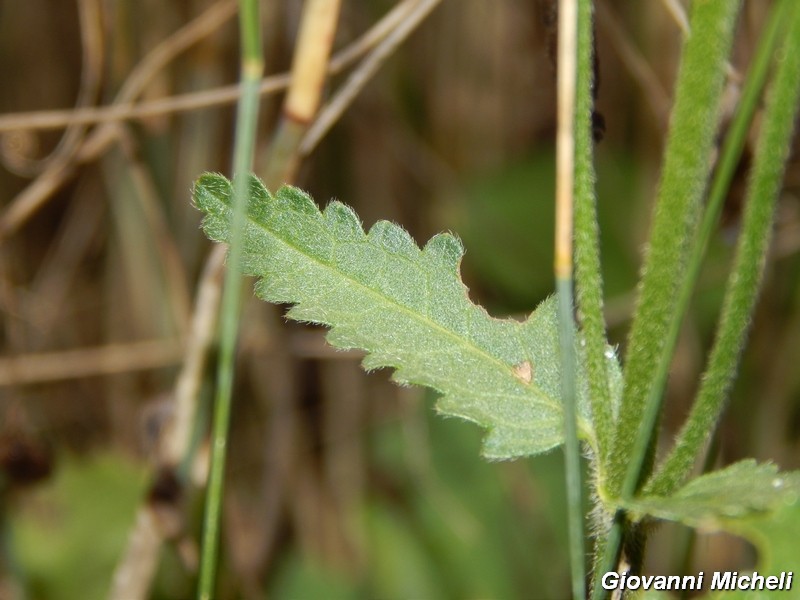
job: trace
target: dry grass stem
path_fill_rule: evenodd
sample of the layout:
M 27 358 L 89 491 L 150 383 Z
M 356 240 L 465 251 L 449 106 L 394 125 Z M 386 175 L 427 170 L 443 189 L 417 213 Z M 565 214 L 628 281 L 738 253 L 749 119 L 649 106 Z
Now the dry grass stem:
M 157 518 L 152 507 L 149 503 L 144 503 L 138 508 L 134 527 L 124 554 L 112 579 L 111 588 L 108 596 L 109 600 L 143 600 L 148 597 L 151 581 L 156 570 L 162 538 Z
M 241 94 L 238 83 L 212 89 L 175 95 L 165 98 L 145 101 L 134 104 L 113 104 L 106 106 L 0 114 L 0 132 L 58 129 L 75 125 L 92 125 L 131 120 L 141 120 L 164 115 L 217 107 L 235 103 Z M 326 71 L 329 76 L 339 74 L 372 50 L 379 42 L 385 38 L 418 0 L 404 0 L 361 36 L 332 56 Z M 291 82 L 291 74 L 287 72 L 263 77 L 259 92 L 264 96 L 285 91 Z
M 315 116 L 320 100 L 335 32 L 340 8 L 340 0 L 308 0 L 305 6 L 297 42 L 298 51 L 295 53 L 292 66 L 292 83 L 285 100 L 284 109 L 284 116 L 302 124 L 307 124 Z
M 689 21 L 684 5 L 678 0 L 661 0 L 665 8 L 676 23 L 684 35 L 688 35 L 690 31 Z
M 571 280 L 573 256 L 573 215 L 574 157 L 575 142 L 574 135 L 574 117 L 576 93 L 577 51 L 577 34 L 571 28 L 570 35 L 560 35 L 558 44 L 557 107 L 556 170 L 556 219 L 555 242 L 555 274 L 557 279 Z M 573 2 L 565 2 L 559 9 L 559 23 L 577 23 L 577 5 Z
M 411 7 L 409 1 L 402 4 L 389 14 L 397 23 L 390 34 L 386 36 L 352 73 L 333 98 L 322 110 L 320 114 L 305 134 L 299 148 L 299 156 L 307 156 L 336 122 L 386 60 L 396 49 L 418 26 L 442 0 L 416 0 Z
M 200 281 L 193 315 L 188 335 L 183 363 L 175 385 L 174 398 L 175 409 L 173 419 L 162 443 L 164 461 L 169 464 L 178 464 L 188 450 L 191 430 L 195 421 L 197 401 L 206 359 L 214 339 L 220 300 L 222 277 L 226 248 L 220 245 L 213 248 L 206 262 Z
M 179 362 L 183 351 L 183 345 L 178 339 L 165 339 L 113 344 L 97 347 L 73 349 L 64 351 L 31 354 L 0 358 L 0 386 L 18 385 L 105 375 L 173 366 Z

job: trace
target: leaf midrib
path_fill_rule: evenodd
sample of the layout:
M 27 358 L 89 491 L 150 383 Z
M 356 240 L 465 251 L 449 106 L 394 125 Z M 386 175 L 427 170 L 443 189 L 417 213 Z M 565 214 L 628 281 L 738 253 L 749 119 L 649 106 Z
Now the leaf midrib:
M 556 403 L 535 383 L 524 384 L 517 379 L 513 373 L 513 366 L 507 365 L 502 361 L 471 343 L 468 339 L 458 335 L 429 318 L 409 309 L 392 298 L 382 294 L 358 280 L 324 262 L 315 256 L 309 254 L 303 249 L 285 239 L 267 225 L 257 220 L 253 219 L 252 215 L 248 215 L 248 221 L 254 224 L 285 246 L 327 270 L 361 288 L 374 297 L 385 301 L 396 308 L 399 312 L 409 315 L 419 322 L 459 342 L 475 355 L 481 358 L 486 358 L 491 363 L 498 365 L 507 376 L 513 379 L 515 384 L 521 388 L 524 394 L 529 389 L 537 396 L 541 397 L 544 404 L 557 411 L 563 413 L 560 406 Z

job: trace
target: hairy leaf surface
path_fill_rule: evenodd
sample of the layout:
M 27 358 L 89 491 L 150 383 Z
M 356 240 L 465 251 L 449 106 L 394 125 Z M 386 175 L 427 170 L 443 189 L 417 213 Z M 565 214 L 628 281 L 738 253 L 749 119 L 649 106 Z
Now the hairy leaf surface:
M 777 467 L 771 464 L 759 464 L 750 458 L 734 464 L 726 468 L 703 475 L 693 480 L 670 496 L 647 496 L 636 498 L 626 507 L 636 513 L 648 514 L 663 519 L 682 522 L 693 527 L 704 528 L 718 528 L 730 519 L 739 519 L 769 512 L 783 505 L 787 499 L 800 500 L 800 473 L 779 473 Z
M 459 240 L 450 234 L 438 234 L 420 249 L 405 230 L 395 224 L 381 220 L 365 233 L 355 212 L 339 202 L 331 202 L 322 213 L 302 190 L 286 186 L 273 197 L 256 177 L 251 177 L 248 217 L 244 233 L 243 272 L 261 277 L 255 288 L 259 297 L 270 302 L 295 304 L 288 317 L 329 326 L 328 342 L 341 349 L 363 349 L 368 353 L 363 362 L 365 369 L 395 368 L 392 378 L 399 383 L 425 385 L 442 393 L 436 406 L 441 413 L 468 419 L 489 429 L 483 451 L 488 458 L 503 459 L 540 453 L 560 445 L 563 441 L 556 306 L 548 299 L 524 322 L 495 319 L 470 301 L 458 270 L 464 250 Z M 194 202 L 206 215 L 203 226 L 209 238 L 227 243 L 231 210 L 231 183 L 221 175 L 204 174 L 194 187 Z M 586 398 L 587 385 L 581 368 L 579 375 L 579 426 L 582 439 L 596 445 Z M 608 367 L 617 400 L 620 395 L 621 379 L 615 355 L 608 349 Z
M 800 537 L 800 472 L 780 473 L 773 464 L 759 464 L 752 460 L 744 460 L 721 470 L 698 477 L 670 496 L 645 496 L 634 500 L 626 507 L 639 516 L 648 515 L 685 524 L 706 531 L 724 531 L 744 537 L 757 547 L 760 559 L 756 569 L 762 575 L 778 575 L 782 572 L 796 571 L 800 560 L 800 546 L 797 542 Z M 736 592 L 718 594 L 724 597 L 763 597 L 764 591 Z

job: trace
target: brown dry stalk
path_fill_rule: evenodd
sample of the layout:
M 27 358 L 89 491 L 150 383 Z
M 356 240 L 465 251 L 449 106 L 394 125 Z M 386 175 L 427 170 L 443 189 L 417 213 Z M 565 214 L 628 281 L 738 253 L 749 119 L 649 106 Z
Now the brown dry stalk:
M 31 354 L 0 358 L 0 386 L 18 385 L 92 376 L 104 375 L 172 366 L 178 362 L 183 352 L 183 346 L 178 339 L 164 339 L 113 344 L 96 347 L 71 349 L 66 351 Z
M 59 129 L 73 125 L 92 125 L 129 120 L 143 120 L 153 117 L 227 105 L 237 101 L 241 92 L 239 83 L 206 90 L 182 94 L 131 104 L 120 105 L 114 104 L 104 106 L 11 113 L 0 115 L 0 132 Z M 334 54 L 327 65 L 327 75 L 337 75 L 367 54 L 390 33 L 394 30 L 410 9 L 419 0 L 405 0 L 397 5 L 378 22 L 358 38 Z M 291 81 L 291 74 L 287 72 L 263 77 L 260 87 L 260 94 L 268 95 L 287 90 Z
M 407 38 L 442 0 L 414 0 L 416 1 L 399 3 L 392 12 L 398 20 L 398 25 L 352 73 L 333 98 L 322 110 L 318 117 L 305 134 L 299 146 L 299 155 L 307 157 L 354 100 L 387 59 Z

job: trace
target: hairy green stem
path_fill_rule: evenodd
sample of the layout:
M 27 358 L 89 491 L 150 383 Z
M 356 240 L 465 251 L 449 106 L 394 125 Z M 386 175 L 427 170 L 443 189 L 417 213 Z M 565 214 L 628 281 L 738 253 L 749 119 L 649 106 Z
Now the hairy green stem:
M 218 555 L 220 521 L 229 425 L 230 425 L 235 356 L 240 307 L 241 285 L 241 234 L 245 222 L 248 197 L 248 173 L 252 168 L 259 103 L 259 84 L 263 69 L 263 63 L 258 0 L 240 0 L 241 62 L 240 82 L 242 94 L 238 103 L 233 166 L 234 178 L 234 208 L 231 225 L 232 234 L 222 297 L 220 327 L 220 351 L 215 399 L 210 472 L 206 500 L 198 598 L 208 600 L 213 598 Z
M 683 482 L 690 471 L 697 455 L 717 422 L 722 411 L 738 364 L 759 290 L 770 240 L 774 210 L 790 147 L 800 84 L 800 12 L 795 1 L 782 1 L 775 9 L 775 21 L 790 25 L 780 51 L 773 83 L 770 90 L 747 192 L 746 207 L 732 272 L 728 282 L 716 338 L 696 401 L 671 453 L 654 479 L 647 487 L 647 493 L 667 495 Z
M 656 393 L 663 388 L 677 341 L 683 316 L 687 311 L 708 245 L 716 229 L 725 199 L 747 137 L 747 133 L 756 110 L 783 27 L 791 16 L 792 0 L 782 0 L 774 6 L 768 23 L 762 35 L 735 114 L 722 148 L 720 158 L 712 184 L 706 209 L 676 301 L 677 310 L 670 327 L 666 346 L 670 352 L 663 354 L 658 366 L 656 379 L 650 394 Z M 664 460 L 657 473 L 646 485 L 643 493 L 661 495 L 670 493 L 685 481 L 707 440 L 722 407 L 720 402 L 717 411 L 710 411 L 707 407 L 695 406 L 681 431 L 669 456 Z
M 575 271 L 577 306 L 585 347 L 585 359 L 589 385 L 589 395 L 599 454 L 598 459 L 602 477 L 610 452 L 614 426 L 607 368 L 605 320 L 603 314 L 603 294 L 596 201 L 592 130 L 593 90 L 593 49 L 592 0 L 580 0 L 578 7 L 578 48 L 575 131 Z
M 694 3 L 691 21 L 691 34 L 685 42 L 676 88 L 675 102 L 654 219 L 647 254 L 643 268 L 637 307 L 629 337 L 624 375 L 624 392 L 610 459 L 606 490 L 599 490 L 602 496 L 624 502 L 632 497 L 648 467 L 647 458 L 661 407 L 661 389 L 651 395 L 661 354 L 667 352 L 666 336 L 675 313 L 673 295 L 683 276 L 691 238 L 710 168 L 709 159 L 713 145 L 727 58 L 732 41 L 734 26 L 740 2 L 728 0 L 707 0 Z M 603 573 L 614 569 L 622 541 L 626 521 L 619 512 L 613 519 L 600 569 L 595 578 L 594 598 L 605 597 L 605 592 L 599 584 Z
M 623 488 L 631 495 L 639 480 L 655 422 L 660 412 L 661 389 L 656 395 L 657 402 L 647 404 L 661 354 L 666 352 L 666 334 L 675 314 L 674 292 L 683 277 L 688 253 L 688 241 L 691 237 L 711 166 L 709 160 L 713 147 L 726 64 L 740 2 L 728 0 L 708 0 L 694 3 L 691 21 L 691 34 L 686 41 L 677 82 L 676 96 L 653 224 L 642 274 L 638 302 L 629 337 L 624 374 L 624 393 L 615 435 L 608 486 L 611 497 L 624 496 Z

